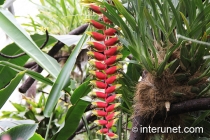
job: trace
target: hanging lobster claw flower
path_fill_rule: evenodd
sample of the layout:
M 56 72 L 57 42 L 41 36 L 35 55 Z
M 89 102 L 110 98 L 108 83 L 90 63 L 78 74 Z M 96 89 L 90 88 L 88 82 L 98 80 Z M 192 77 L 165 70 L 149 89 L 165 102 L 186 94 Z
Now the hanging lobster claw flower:
M 102 24 L 96 21 L 91 19 L 87 19 L 86 21 L 92 25 L 97 29 L 105 29 L 105 26 Z
M 105 16 L 103 16 L 103 21 L 106 23 L 112 23 L 112 21 Z
M 93 80 L 91 81 L 90 82 L 90 83 L 98 88 L 103 89 L 105 89 L 107 86 L 107 84 L 99 81 Z
M 105 64 L 110 65 L 114 64 L 116 61 L 123 57 L 123 55 L 119 54 L 121 55 L 112 56 L 109 58 L 105 60 Z
M 105 10 L 104 9 L 98 6 L 91 4 L 90 3 L 89 7 L 92 11 L 98 14 L 102 14 L 101 10 Z
M 93 122 L 96 124 L 99 125 L 105 125 L 109 122 L 106 120 L 97 120 Z
M 92 102 L 91 104 L 99 108 L 106 108 L 107 107 L 107 103 L 103 102 Z
M 105 92 L 106 93 L 108 94 L 113 92 L 117 90 L 115 89 L 119 89 L 122 85 L 121 84 L 118 84 L 111 86 L 106 89 Z
M 115 124 L 118 120 L 118 118 L 113 120 L 112 120 L 107 123 L 109 124 L 106 124 L 106 128 L 110 129 L 111 127 L 115 125 Z
M 96 96 L 96 97 L 105 99 L 107 96 L 108 95 L 102 92 L 95 92 L 93 91 L 91 92 L 87 95 L 92 96 Z
M 117 31 L 117 30 L 113 28 L 108 28 L 110 29 L 106 29 L 104 32 L 105 35 L 108 36 L 113 36 Z
M 100 134 L 105 134 L 109 131 L 108 130 L 107 128 L 104 128 L 99 130 L 95 133 Z
M 106 79 L 107 75 L 101 72 L 95 71 L 89 71 L 89 73 L 95 75 L 98 79 L 102 80 Z
M 105 40 L 105 36 L 103 34 L 96 32 L 87 32 L 85 33 L 91 36 L 91 37 L 98 41 L 104 41 Z
M 114 94 L 116 95 L 109 96 L 106 100 L 105 99 L 106 103 L 110 103 L 114 101 L 114 100 L 119 98 L 123 95 L 119 94 Z
M 102 52 L 106 50 L 106 46 L 103 45 L 103 44 L 96 42 L 87 42 L 87 44 L 93 46 L 97 51 Z
M 123 47 L 121 46 L 116 46 L 118 47 L 113 47 L 107 50 L 105 50 L 104 54 L 108 56 L 110 56 L 115 55 L 118 51 L 122 50 Z
M 106 106 L 106 110 L 105 108 L 106 112 L 110 112 L 114 111 L 114 109 L 118 107 L 118 105 L 119 107 L 121 103 L 117 103 L 110 105 L 107 107 Z
M 100 110 L 93 110 L 92 113 L 93 114 L 99 117 L 103 117 L 107 116 L 107 112 Z
M 89 51 L 88 50 L 87 55 L 92 56 L 96 59 L 100 61 L 105 60 L 106 59 L 105 55 L 102 55 L 104 54 L 97 52 Z
M 112 132 L 109 132 L 105 134 L 109 136 L 109 138 L 114 139 L 118 138 L 118 135 Z
M 120 113 L 119 111 L 117 112 L 115 112 L 111 113 L 105 117 L 107 121 L 109 121 L 117 117 Z
M 105 81 L 107 84 L 111 84 L 115 82 L 115 81 L 121 77 L 123 76 L 120 74 L 116 75 L 114 75 L 110 77 Z
M 111 38 L 105 41 L 105 45 L 108 46 L 112 46 L 116 44 L 119 40 L 118 37 L 114 37 L 112 38 Z
M 118 70 L 122 68 L 122 65 L 119 65 L 111 67 L 106 70 L 105 69 L 105 73 L 109 75 L 112 74 L 113 74 Z
M 92 60 L 89 61 L 89 65 L 90 64 L 94 66 L 99 70 L 105 70 L 106 69 L 106 65 L 101 62 L 96 61 L 92 59 Z

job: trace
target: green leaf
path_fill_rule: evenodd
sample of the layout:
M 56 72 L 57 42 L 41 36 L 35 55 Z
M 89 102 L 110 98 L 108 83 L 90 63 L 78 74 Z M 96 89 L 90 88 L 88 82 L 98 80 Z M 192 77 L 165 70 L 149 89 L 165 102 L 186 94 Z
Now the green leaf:
M 4 131 L 6 132 L 0 134 L 0 138 L 3 140 L 2 138 L 4 135 L 8 135 L 10 136 L 12 140 L 16 140 L 20 139 L 27 140 L 34 135 L 35 132 L 38 126 L 38 124 L 22 124 L 24 125 L 20 125 L 12 128 L 7 131 Z
M 37 80 L 45 83 L 49 85 L 53 85 L 53 82 L 49 79 L 44 77 L 40 74 L 31 70 L 27 69 L 11 63 L 3 61 L 0 61 L 0 65 L 7 66 L 12 68 L 16 71 L 18 72 L 22 71 L 26 71 L 24 72 L 33 78 Z
M 200 115 L 193 123 L 191 126 L 191 127 L 195 127 L 196 126 L 208 116 L 210 115 L 210 111 L 206 111 Z
M 19 47 L 31 57 L 41 66 L 45 69 L 56 79 L 60 71 L 60 67 L 56 60 L 49 56 L 43 53 L 34 42 L 31 38 L 26 32 L 17 22 L 12 14 L 6 10 L 2 9 L 0 9 L 0 26 L 5 33 L 16 43 Z
M 87 80 L 87 81 L 80 85 L 81 86 L 76 89 L 75 90 L 72 95 L 70 100 L 73 105 L 77 103 L 80 99 L 81 98 L 85 96 L 89 91 L 90 93 L 91 86 L 89 82 L 91 80 Z
M 46 104 L 44 111 L 44 115 L 47 117 L 49 117 L 51 114 L 61 95 L 61 92 L 60 92 L 70 81 L 70 75 L 76 61 L 76 59 L 82 47 L 88 36 L 87 34 L 84 34 L 79 42 L 75 47 L 68 59 L 64 66 L 55 82 L 56 83 L 54 83 L 48 98 Z
M 0 0 L 0 5 L 3 5 L 5 1 L 6 0 Z
M 26 109 L 26 107 L 20 104 L 11 102 L 11 103 L 18 111 L 19 112 L 24 112 Z
M 20 81 L 23 77 L 25 73 L 25 71 L 22 72 L 18 73 L 16 77 L 12 80 L 11 81 L 6 87 L 0 90 L 0 100 L 1 98 L 0 106 L 0 110 L 2 107 L 8 99 L 19 83 Z
M 90 92 L 91 89 L 89 84 L 89 80 L 88 80 L 77 88 L 74 92 L 72 96 L 71 101 L 73 105 L 74 106 L 71 106 L 67 113 L 65 120 L 65 124 L 63 128 L 51 139 L 54 140 L 63 140 L 67 139 L 75 132 L 80 121 L 84 112 L 86 109 L 89 103 L 89 102 L 84 101 L 80 99 L 82 97 L 86 95 Z
M 6 66 L 0 66 L 0 77 L 5 80 L 0 80 L 0 88 L 1 88 L 10 82 L 12 78 L 14 78 L 17 73 L 17 72 L 10 68 Z M 11 43 L 13 44 L 10 44 L 1 50 L 2 53 L 7 55 L 11 55 L 12 56 L 23 52 L 15 43 Z M 29 57 L 30 56 L 26 55 L 13 59 L 11 59 L 0 56 L 0 61 L 6 61 L 15 64 L 19 66 L 23 66 L 25 64 Z M 38 46 L 41 46 L 46 39 L 45 35 L 33 34 L 35 35 L 31 35 L 31 37 Z M 52 37 L 49 37 L 49 38 L 48 42 L 46 46 L 55 42 L 57 41 Z M 22 69 L 21 71 L 23 71 Z
M 65 2 L 64 0 L 61 0 L 60 3 L 63 10 L 65 16 L 67 16 L 67 11 L 66 7 Z
M 119 0 L 113 0 L 114 3 L 119 12 L 127 19 L 128 22 L 129 20 L 128 24 L 130 24 L 134 31 L 135 30 L 137 29 L 135 20 L 134 19 L 131 15 L 131 14 L 127 12 L 127 11 L 124 7 Z
M 44 140 L 44 138 L 41 138 L 43 137 L 39 134 L 35 133 L 29 140 Z
M 35 121 L 31 120 L 2 120 L 4 121 L 0 121 L 0 129 L 1 127 L 0 133 L 1 133 L 9 129 L 19 125 L 26 124 L 35 124 Z M 11 118 L 11 113 L 11 112 L 7 113 L 4 113 L 5 116 L 7 114 L 10 115 L 9 118 Z

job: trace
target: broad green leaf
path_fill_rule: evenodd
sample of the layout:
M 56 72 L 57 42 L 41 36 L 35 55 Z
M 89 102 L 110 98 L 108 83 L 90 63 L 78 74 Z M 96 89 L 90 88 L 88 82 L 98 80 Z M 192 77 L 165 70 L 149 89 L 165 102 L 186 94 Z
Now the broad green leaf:
M 54 140 L 63 140 L 67 139 L 75 132 L 80 121 L 83 115 L 83 114 L 87 107 L 89 103 L 89 102 L 84 101 L 80 99 L 82 97 L 86 95 L 90 92 L 91 89 L 89 84 L 89 80 L 88 80 L 75 90 L 72 96 L 74 98 L 72 99 L 71 97 L 71 101 L 73 105 L 74 106 L 71 106 L 67 113 L 65 120 L 65 124 L 63 128 L 51 139 Z
M 1 88 L 7 84 L 8 84 L 11 79 L 14 78 L 17 73 L 12 69 L 6 66 L 0 66 L 0 77 L 4 80 L 0 80 L 0 88 Z M 12 43 L 2 49 L 1 52 L 4 54 L 13 56 L 23 52 L 15 43 Z M 25 64 L 29 57 L 30 56 L 26 55 L 13 59 L 7 58 L 0 56 L 0 61 L 6 61 L 15 64 L 19 66 L 23 66 Z M 41 46 L 44 42 L 46 39 L 45 35 L 33 34 L 35 35 L 31 35 L 31 37 L 38 46 Z M 49 38 L 48 42 L 46 46 L 55 42 L 56 42 L 56 39 L 52 38 L 54 37 L 49 37 Z
M 87 107 L 89 103 L 85 101 L 81 100 L 80 100 L 73 106 L 71 106 L 67 113 L 65 121 L 65 124 L 63 128 L 56 134 L 54 136 L 51 140 L 62 140 L 60 139 L 64 140 L 68 139 L 76 130 L 79 123 L 81 119 L 83 114 Z
M 12 128 L 7 131 L 4 132 L 0 134 L 0 136 L 1 140 L 4 140 L 1 138 L 5 135 L 9 135 L 10 136 L 12 140 L 19 140 L 17 139 L 27 140 L 31 138 L 34 134 L 38 126 L 38 124 L 22 124 L 24 125 L 20 125 Z
M 81 84 L 79 88 L 75 89 L 74 93 L 72 95 L 70 100 L 73 105 L 77 103 L 80 99 L 81 98 L 85 96 L 89 91 L 90 93 L 91 86 L 89 82 L 89 80 L 87 80 L 87 81 L 82 84 Z
M 1 127 L 0 132 L 1 134 L 4 130 L 5 131 L 18 125 L 27 124 L 35 124 L 35 121 L 31 120 L 2 120 L 4 121 L 0 121 L 0 127 Z M 9 112 L 9 115 L 11 115 L 11 112 Z
M 25 68 L 11 63 L 3 61 L 0 61 L 0 65 L 6 66 L 11 68 L 18 72 L 23 71 L 25 71 L 26 74 L 37 80 L 47 84 L 49 85 L 53 85 L 53 82 L 49 79 L 44 77 L 40 74 L 31 70 Z
M 19 47 L 31 57 L 41 66 L 45 69 L 56 79 L 60 71 L 60 67 L 58 63 L 51 57 L 43 53 L 34 42 L 31 38 L 26 32 L 16 21 L 14 17 L 11 13 L 6 10 L 2 9 L 0 9 L 0 26 L 5 33 L 16 43 Z
M 3 5 L 5 1 L 6 0 L 0 0 L 0 5 Z
M 39 134 L 35 133 L 34 134 L 29 140 L 44 140 L 44 138 L 41 138 L 43 137 Z
M 2 80 L 0 80 L 0 88 L 4 87 L 7 84 L 16 76 L 17 72 L 7 66 L 2 66 L 1 64 L 0 69 L 0 76 Z M 19 48 L 15 43 L 13 43 L 7 46 L 3 49 L 1 51 L 2 53 L 13 56 L 14 55 L 21 53 L 22 53 L 22 50 L 20 49 Z M 0 61 L 5 61 L 15 64 L 20 65 L 18 66 L 23 66 L 28 59 L 29 57 L 26 55 L 15 59 L 11 59 L 0 56 Z
M 88 36 L 86 35 L 88 34 L 84 34 L 80 41 L 79 42 L 75 47 L 67 61 L 64 66 L 55 82 L 56 83 L 54 83 L 49 96 L 47 100 L 46 105 L 44 111 L 44 115 L 47 117 L 49 117 L 51 114 L 61 95 L 61 91 L 70 81 L 70 75 L 76 61 L 76 59 L 82 47 Z
M 19 83 L 20 81 L 23 77 L 25 73 L 25 71 L 18 73 L 16 77 L 12 80 L 11 81 L 6 87 L 0 90 L 0 100 L 1 98 L 0 106 L 0 110 L 2 107 L 8 99 L 15 89 Z

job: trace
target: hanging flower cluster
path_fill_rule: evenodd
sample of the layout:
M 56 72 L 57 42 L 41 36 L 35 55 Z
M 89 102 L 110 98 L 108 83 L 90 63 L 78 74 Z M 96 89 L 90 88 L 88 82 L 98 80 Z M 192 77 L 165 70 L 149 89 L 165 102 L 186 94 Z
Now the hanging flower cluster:
M 116 103 L 121 96 L 121 94 L 115 94 L 116 90 L 122 86 L 119 84 L 117 84 L 117 79 L 122 76 L 117 72 L 123 67 L 118 62 L 123 56 L 119 53 L 122 49 L 122 46 L 117 45 L 119 41 L 118 37 L 115 35 L 117 31 L 115 28 L 111 28 L 107 27 L 95 20 L 90 19 L 88 21 L 92 26 L 98 30 L 98 32 L 86 32 L 96 41 L 88 42 L 92 50 L 88 52 L 88 55 L 94 58 L 89 61 L 89 64 L 93 66 L 94 70 L 89 71 L 96 79 L 89 82 L 94 86 L 94 90 L 88 95 L 101 99 L 100 101 L 92 102 L 92 104 L 96 109 L 91 112 L 95 115 L 100 119 L 93 122 L 102 126 L 102 129 L 98 130 L 97 133 L 106 135 L 112 138 L 117 138 L 117 135 L 111 131 L 111 127 L 116 123 L 118 119 L 117 117 L 119 113 L 115 111 L 120 104 L 121 103 Z M 98 6 L 92 3 L 89 6 L 90 10 L 91 10 L 102 17 L 102 21 L 107 24 L 112 24 L 111 20 L 106 17 L 101 11 L 106 9 Z

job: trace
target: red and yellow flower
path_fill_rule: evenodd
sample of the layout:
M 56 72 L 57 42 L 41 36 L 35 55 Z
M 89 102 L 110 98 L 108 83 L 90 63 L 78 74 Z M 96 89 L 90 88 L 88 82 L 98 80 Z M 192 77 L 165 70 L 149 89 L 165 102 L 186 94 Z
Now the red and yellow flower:
M 120 53 L 122 46 L 119 46 L 119 39 L 117 36 L 117 28 L 113 28 L 107 27 L 101 22 L 103 22 L 107 24 L 111 24 L 113 22 L 102 13 L 107 10 L 92 3 L 89 5 L 90 10 L 101 16 L 102 21 L 100 22 L 90 19 L 86 21 L 98 30 L 97 31 L 91 32 L 86 33 L 91 36 L 95 41 L 88 43 L 91 49 L 87 54 L 93 58 L 89 60 L 89 64 L 93 66 L 95 70 L 90 70 L 89 73 L 95 77 L 95 80 L 91 80 L 90 83 L 94 88 L 94 90 L 88 94 L 93 97 L 99 98 L 103 101 L 92 102 L 92 104 L 96 109 L 91 112 L 95 115 L 100 119 L 94 121 L 95 124 L 103 126 L 102 129 L 98 130 L 97 133 L 109 136 L 111 138 L 117 138 L 117 135 L 111 131 L 111 127 L 115 125 L 118 119 L 117 116 L 121 113 L 116 112 L 116 108 L 120 106 L 120 103 L 116 103 L 121 96 L 121 94 L 116 94 L 116 90 L 122 86 L 116 82 L 122 75 L 118 74 L 118 72 L 123 66 L 119 64 L 119 60 L 123 57 Z

